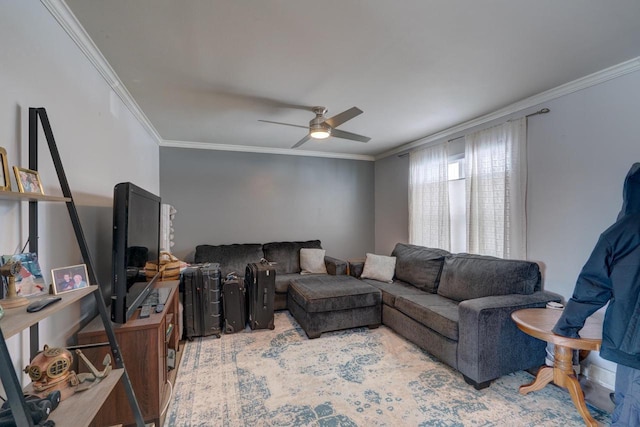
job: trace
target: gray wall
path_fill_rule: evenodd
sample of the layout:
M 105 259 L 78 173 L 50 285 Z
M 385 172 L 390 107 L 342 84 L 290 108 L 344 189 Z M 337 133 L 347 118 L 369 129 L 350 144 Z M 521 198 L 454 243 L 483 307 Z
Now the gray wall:
M 551 111 L 548 115 L 529 121 L 528 140 L 528 256 L 544 265 L 545 287 L 570 297 L 578 274 L 594 246 L 600 233 L 615 221 L 622 204 L 622 187 L 625 176 L 633 162 L 640 162 L 640 122 L 637 117 L 640 110 L 640 72 L 635 72 L 576 93 L 559 98 L 547 104 Z
M 409 155 L 401 157 L 394 155 L 375 162 L 375 253 L 383 255 L 390 255 L 397 242 L 408 243 L 409 236 L 408 227 L 408 193 Z
M 112 227 L 111 220 L 113 187 L 117 182 L 131 180 L 155 193 L 159 192 L 159 148 L 157 142 L 126 107 L 110 86 L 41 2 L 33 1 L 2 2 L 0 17 L 0 146 L 6 148 L 9 166 L 28 166 L 28 107 L 45 107 L 47 112 L 87 241 L 101 285 L 110 285 L 111 246 Z M 50 269 L 83 263 L 65 204 L 41 203 L 39 207 L 39 260 L 45 281 L 51 282 Z M 40 345 L 63 346 L 71 342 L 81 323 L 96 314 L 93 299 L 85 298 L 39 323 Z M 3 254 L 11 254 L 25 244 L 28 234 L 28 203 L 0 200 L 0 217 L 4 226 L 0 247 Z M 61 191 L 44 136 L 40 131 L 39 158 L 39 171 L 45 194 L 60 195 Z M 20 371 L 29 363 L 28 330 L 9 339 L 8 344 L 16 370 L 24 381 L 28 378 Z M 11 176 L 13 190 L 17 191 L 15 179 Z
M 176 207 L 177 213 L 174 222 L 175 235 L 173 253 L 184 259 L 191 260 L 196 244 L 261 243 L 276 241 L 320 239 L 328 255 L 344 259 L 363 256 L 374 249 L 374 163 L 365 161 L 190 149 L 164 147 L 160 149 L 160 190 L 163 201 Z

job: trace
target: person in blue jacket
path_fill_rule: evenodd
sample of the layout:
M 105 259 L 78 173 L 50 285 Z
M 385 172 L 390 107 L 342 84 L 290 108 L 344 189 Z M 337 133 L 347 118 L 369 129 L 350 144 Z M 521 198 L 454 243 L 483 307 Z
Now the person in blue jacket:
M 578 277 L 573 294 L 552 331 L 558 335 L 577 338 L 586 318 L 602 307 L 608 302 L 603 324 L 603 332 L 600 357 L 617 363 L 614 403 L 615 409 L 612 415 L 612 426 L 640 426 L 640 163 L 634 163 L 627 175 L 623 189 L 623 206 L 616 222 L 601 234 L 596 245 Z

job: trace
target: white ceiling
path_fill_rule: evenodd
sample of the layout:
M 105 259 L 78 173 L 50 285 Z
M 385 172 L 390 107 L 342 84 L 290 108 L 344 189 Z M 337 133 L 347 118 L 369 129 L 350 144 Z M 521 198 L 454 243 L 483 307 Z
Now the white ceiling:
M 640 0 L 487 0 L 400 0 L 244 1 L 232 0 L 66 0 L 67 4 L 164 141 L 176 145 L 173 141 L 253 147 L 269 150 L 286 150 L 305 135 L 305 129 L 262 123 L 260 119 L 304 125 L 314 116 L 307 108 L 318 104 L 329 108 L 328 117 L 356 105 L 365 113 L 338 127 L 343 130 L 372 137 L 368 144 L 330 137 L 326 142 L 310 141 L 296 150 L 354 155 L 377 155 L 487 114 L 524 99 L 636 57 L 640 56 Z

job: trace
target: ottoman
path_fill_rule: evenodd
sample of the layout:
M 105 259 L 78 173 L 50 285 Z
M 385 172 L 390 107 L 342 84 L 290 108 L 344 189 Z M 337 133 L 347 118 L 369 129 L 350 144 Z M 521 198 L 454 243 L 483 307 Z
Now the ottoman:
M 316 275 L 291 279 L 289 287 L 287 305 L 290 312 L 306 333 L 310 339 L 317 338 L 324 332 L 367 326 L 371 328 L 377 328 L 381 323 L 381 292 L 376 288 L 364 282 L 347 275 Z

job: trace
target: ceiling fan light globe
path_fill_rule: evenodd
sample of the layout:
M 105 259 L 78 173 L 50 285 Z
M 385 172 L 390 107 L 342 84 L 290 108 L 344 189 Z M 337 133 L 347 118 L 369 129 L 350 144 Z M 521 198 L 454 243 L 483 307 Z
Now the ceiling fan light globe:
M 310 135 L 312 138 L 317 139 L 327 139 L 330 135 L 330 134 L 329 130 L 323 129 L 318 129 L 314 130 L 311 130 Z
M 309 132 L 309 136 L 314 139 L 324 139 L 328 138 L 331 134 L 331 128 L 324 123 L 318 121 L 318 117 L 310 122 Z

